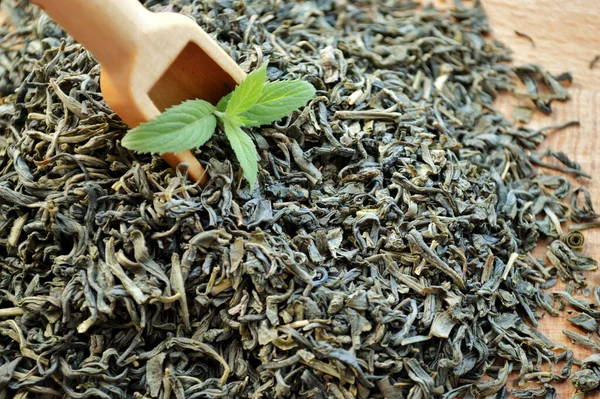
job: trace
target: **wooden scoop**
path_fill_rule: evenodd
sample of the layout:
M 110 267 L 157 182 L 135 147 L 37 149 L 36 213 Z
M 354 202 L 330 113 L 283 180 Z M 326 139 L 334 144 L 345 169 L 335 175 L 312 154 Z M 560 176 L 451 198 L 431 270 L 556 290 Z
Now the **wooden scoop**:
M 32 0 L 90 52 L 101 64 L 101 89 L 106 103 L 132 128 L 156 117 L 167 108 L 190 99 L 202 99 L 215 104 L 245 78 L 245 73 L 210 36 L 188 17 L 174 13 L 154 13 L 148 10 L 136 0 Z M 163 157 L 173 168 L 182 162 L 187 162 L 189 176 L 203 186 L 209 181 L 205 170 L 189 150 L 178 154 L 164 153 Z

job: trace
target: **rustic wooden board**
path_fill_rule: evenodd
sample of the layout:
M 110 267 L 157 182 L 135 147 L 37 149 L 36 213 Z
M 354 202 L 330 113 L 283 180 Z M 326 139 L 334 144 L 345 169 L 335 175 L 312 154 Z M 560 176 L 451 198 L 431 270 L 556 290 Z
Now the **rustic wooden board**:
M 591 192 L 596 210 L 600 210 L 600 138 L 597 133 L 600 122 L 600 62 L 591 70 L 589 64 L 596 55 L 600 55 L 600 3 L 596 0 L 481 0 L 486 10 L 492 30 L 492 37 L 504 43 L 513 50 L 513 64 L 538 63 L 555 75 L 567 71 L 574 73 L 574 82 L 567 88 L 573 99 L 565 103 L 553 103 L 554 114 L 547 116 L 537 111 L 528 126 L 537 127 L 558 124 L 577 119 L 581 125 L 552 134 L 540 147 L 542 151 L 548 148 L 562 151 L 581 164 L 583 170 L 596 177 L 591 180 L 585 179 L 574 181 L 574 187 L 584 186 Z M 576 357 L 582 359 L 593 351 L 572 345 L 561 331 L 566 328 L 577 330 L 564 318 L 558 318 L 547 315 L 542 319 L 540 330 L 553 340 L 564 343 L 573 348 Z M 585 252 L 600 261 L 600 229 L 585 230 L 586 241 Z M 505 96 L 497 101 L 498 108 L 510 116 L 513 105 L 520 102 Z M 572 385 L 568 382 L 558 385 L 557 398 L 570 398 L 574 390 Z M 591 285 L 600 285 L 600 270 L 587 275 Z M 527 39 L 517 35 L 515 31 L 526 34 L 533 39 L 535 46 Z M 454 1 L 441 1 L 437 4 L 447 4 Z M 587 398 L 600 398 L 599 394 Z M 537 253 L 543 257 L 544 250 Z M 594 339 L 600 342 L 596 334 Z

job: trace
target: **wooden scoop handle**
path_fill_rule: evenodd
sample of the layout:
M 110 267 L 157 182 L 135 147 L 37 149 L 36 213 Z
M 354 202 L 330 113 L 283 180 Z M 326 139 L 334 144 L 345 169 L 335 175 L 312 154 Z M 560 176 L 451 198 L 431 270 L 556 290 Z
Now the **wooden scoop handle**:
M 122 103 L 114 104 L 115 98 L 122 100 L 125 87 L 118 85 L 104 84 L 110 80 L 107 76 L 131 76 L 131 69 L 138 51 L 147 49 L 151 30 L 161 22 L 168 23 L 169 19 L 165 16 L 164 21 L 156 14 L 148 10 L 138 0 L 31 0 L 76 40 L 95 56 L 101 65 L 104 78 L 100 81 L 106 102 L 113 108 L 130 110 L 133 108 Z M 195 156 L 189 150 L 177 154 L 169 153 L 163 154 L 162 158 L 174 168 L 184 161 L 189 165 L 188 173 L 191 178 L 198 181 L 202 187 L 208 183 L 208 175 Z M 133 118 L 129 114 L 123 115 L 117 111 L 131 129 L 150 118 L 140 118 L 137 112 Z M 153 105 L 147 108 L 156 109 Z

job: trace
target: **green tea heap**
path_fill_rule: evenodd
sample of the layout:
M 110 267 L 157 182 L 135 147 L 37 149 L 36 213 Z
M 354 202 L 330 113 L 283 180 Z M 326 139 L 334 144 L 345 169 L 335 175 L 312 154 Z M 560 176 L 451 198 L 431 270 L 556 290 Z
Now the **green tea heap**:
M 146 6 L 158 12 L 180 12 L 198 21 L 247 72 L 269 60 L 268 80 L 302 78 L 315 86 L 318 96 L 303 109 L 266 128 L 251 130 L 261 158 L 258 186 L 252 193 L 221 131 L 196 153 L 212 176 L 203 190 L 156 157 L 133 155 L 119 144 L 127 128 L 102 100 L 97 61 L 37 9 L 20 0 L 3 0 L 0 6 L 11 18 L 0 30 L 0 192 L 0 398 L 413 398 L 508 398 L 507 378 L 514 372 L 517 383 L 539 382 L 511 393 L 518 398 L 555 397 L 551 383 L 571 378 L 572 351 L 548 340 L 536 328 L 542 314 L 565 317 L 564 306 L 577 309 L 572 323 L 595 332 L 600 316 L 600 290 L 593 288 L 595 304 L 573 296 L 589 292 L 582 272 L 597 269 L 596 261 L 580 253 L 582 236 L 563 232 L 560 223 L 596 219 L 587 190 L 572 188 L 569 178 L 539 174 L 536 165 L 548 165 L 578 177 L 587 175 L 561 152 L 535 153 L 547 131 L 514 126 L 491 105 L 499 92 L 515 91 L 519 79 L 535 107 L 550 114 L 552 102 L 569 99 L 560 82 L 572 79 L 569 74 L 553 76 L 537 66 L 507 67 L 508 49 L 483 37 L 489 26 L 480 5 L 448 11 L 420 8 L 412 1 L 318 0 L 298 2 L 271 0 L 146 1 Z M 587 359 L 573 383 L 583 391 L 598 388 L 597 359 Z M 548 264 L 530 254 L 540 239 L 549 237 Z M 570 330 L 571 339 L 589 346 L 596 342 Z M 567 291 L 548 291 L 559 279 L 566 282 Z

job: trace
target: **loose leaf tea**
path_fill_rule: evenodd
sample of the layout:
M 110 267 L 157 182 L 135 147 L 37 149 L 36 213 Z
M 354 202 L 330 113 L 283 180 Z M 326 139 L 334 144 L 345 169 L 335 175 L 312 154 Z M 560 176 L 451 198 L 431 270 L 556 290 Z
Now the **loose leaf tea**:
M 479 2 L 444 12 L 411 1 L 317 0 L 294 2 L 207 0 L 146 0 L 145 6 L 157 12 L 181 13 L 196 20 L 246 72 L 265 72 L 247 94 L 222 98 L 215 112 L 236 112 L 223 120 L 225 127 L 188 142 L 211 176 L 204 189 L 188 179 L 184 168 L 169 168 L 158 155 L 132 153 L 123 145 L 128 128 L 101 99 L 98 62 L 37 8 L 23 1 L 1 0 L 10 22 L 0 27 L 0 322 L 0 398 L 323 398 L 508 398 L 556 398 L 555 382 L 570 381 L 582 395 L 598 388 L 599 363 L 597 357 L 576 361 L 571 347 L 553 342 L 538 330 L 540 317 L 570 318 L 566 336 L 574 344 L 600 349 L 596 330 L 600 315 L 600 287 L 588 287 L 584 274 L 597 269 L 597 262 L 583 253 L 583 237 L 566 230 L 568 220 L 593 225 L 597 217 L 588 192 L 567 178 L 543 173 L 547 165 L 581 179 L 588 175 L 562 152 L 535 152 L 547 134 L 577 122 L 537 130 L 515 125 L 493 107 L 499 93 L 512 93 L 540 112 L 551 113 L 553 101 L 568 101 L 569 74 L 553 76 L 537 65 L 509 66 L 509 49 L 487 38 L 488 22 Z M 288 82 L 308 82 L 317 91 L 304 103 L 293 102 Z M 209 111 L 194 104 L 201 130 L 214 125 Z M 176 121 L 158 137 L 166 143 L 185 126 Z M 538 259 L 530 252 L 544 239 L 546 259 Z M 255 178 L 250 185 L 240 183 L 249 171 Z M 566 283 L 563 291 L 552 289 L 559 279 Z M 590 292 L 589 301 L 576 294 Z

